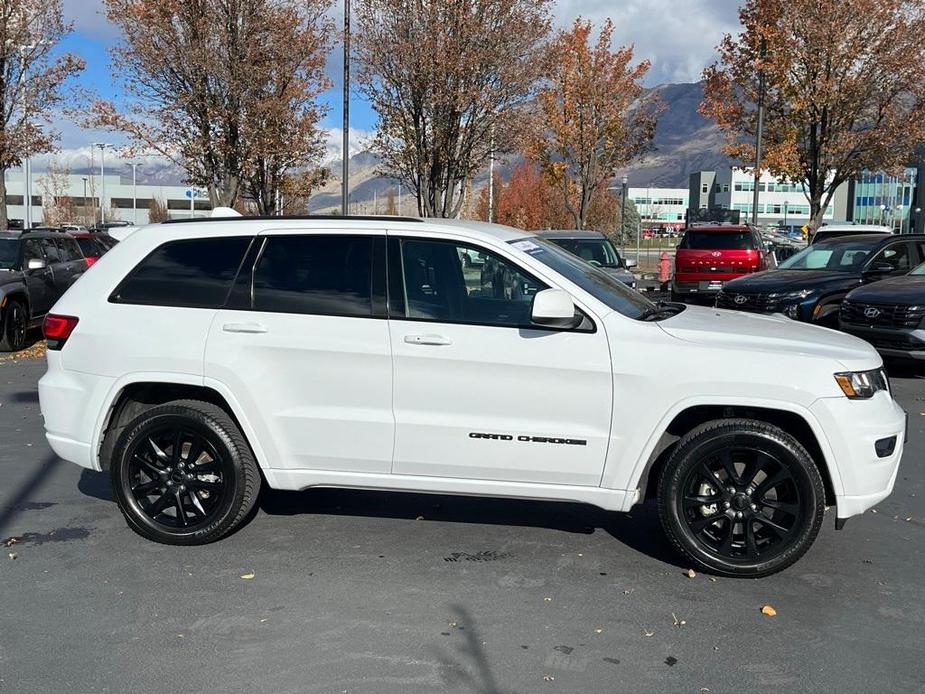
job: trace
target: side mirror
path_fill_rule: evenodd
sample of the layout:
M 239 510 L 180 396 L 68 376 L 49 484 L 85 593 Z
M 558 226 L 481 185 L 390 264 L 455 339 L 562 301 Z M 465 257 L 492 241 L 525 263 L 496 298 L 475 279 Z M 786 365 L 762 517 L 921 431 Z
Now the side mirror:
M 46 268 L 47 264 L 45 260 L 40 258 L 30 258 L 27 263 L 27 270 L 41 270 Z
M 531 319 L 534 324 L 546 327 L 562 329 L 571 329 L 577 327 L 581 322 L 581 316 L 577 312 L 571 296 L 566 291 L 559 289 L 546 289 L 534 294 L 531 312 Z
M 627 269 L 631 269 L 637 267 L 637 263 L 636 259 L 624 258 L 624 264 Z
M 889 263 L 880 261 L 873 263 L 867 268 L 864 271 L 863 275 L 879 275 L 890 274 L 895 270 L 894 266 Z

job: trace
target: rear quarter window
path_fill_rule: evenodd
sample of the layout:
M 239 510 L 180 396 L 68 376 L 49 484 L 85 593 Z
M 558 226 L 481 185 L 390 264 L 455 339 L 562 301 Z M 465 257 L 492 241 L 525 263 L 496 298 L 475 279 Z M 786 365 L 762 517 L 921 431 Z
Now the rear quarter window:
M 223 305 L 252 237 L 220 237 L 216 238 L 180 240 L 166 243 L 156 249 L 137 265 L 122 282 L 110 298 L 111 302 L 198 308 L 217 308 Z

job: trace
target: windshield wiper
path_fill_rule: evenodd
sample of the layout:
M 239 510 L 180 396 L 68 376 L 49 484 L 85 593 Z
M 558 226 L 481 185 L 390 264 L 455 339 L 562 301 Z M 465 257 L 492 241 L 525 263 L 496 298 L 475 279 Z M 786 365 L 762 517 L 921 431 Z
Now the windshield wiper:
M 638 318 L 637 320 L 648 321 L 662 315 L 676 315 L 686 308 L 685 304 L 669 302 L 657 301 L 654 307 L 645 310 Z

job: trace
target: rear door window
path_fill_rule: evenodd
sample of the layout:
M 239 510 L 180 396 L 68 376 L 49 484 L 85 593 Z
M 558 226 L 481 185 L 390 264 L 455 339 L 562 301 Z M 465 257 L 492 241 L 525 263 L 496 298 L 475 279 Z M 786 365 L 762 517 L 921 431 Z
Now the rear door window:
M 373 237 L 354 235 L 301 235 L 297 236 L 269 236 L 253 272 L 253 310 L 259 311 L 339 316 L 369 317 L 373 315 L 372 287 L 373 281 Z
M 111 296 L 112 302 L 199 308 L 217 308 L 222 307 L 252 237 L 219 237 L 217 238 L 180 240 L 166 243 L 156 249 L 135 267 Z
M 60 250 L 54 240 L 50 238 L 42 238 L 40 242 L 47 259 L 48 264 L 51 264 L 63 262 Z
M 78 260 L 82 260 L 84 256 L 74 239 L 63 237 L 55 240 L 60 250 L 60 254 L 63 262 L 68 262 Z

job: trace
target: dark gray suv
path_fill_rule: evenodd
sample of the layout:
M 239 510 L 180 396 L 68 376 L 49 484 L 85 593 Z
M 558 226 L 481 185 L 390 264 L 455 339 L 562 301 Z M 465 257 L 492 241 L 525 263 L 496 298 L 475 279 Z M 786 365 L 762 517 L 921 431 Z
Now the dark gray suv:
M 632 288 L 636 289 L 636 278 L 629 269 L 635 266 L 635 261 L 623 259 L 611 241 L 603 233 L 593 231 L 563 230 L 537 231 L 539 236 L 547 239 L 571 253 L 581 258 L 592 265 L 599 267 L 612 276 Z
M 41 323 L 44 316 L 58 299 L 89 266 L 74 239 L 63 232 L 0 232 L 0 351 L 18 351 L 26 345 L 27 329 Z

